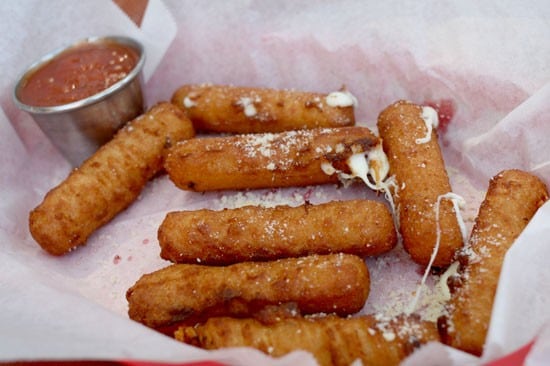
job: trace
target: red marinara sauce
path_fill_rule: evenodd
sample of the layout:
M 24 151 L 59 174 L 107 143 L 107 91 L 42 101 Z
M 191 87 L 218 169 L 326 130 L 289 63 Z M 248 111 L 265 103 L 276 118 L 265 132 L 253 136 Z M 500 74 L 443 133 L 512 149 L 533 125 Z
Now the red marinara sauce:
M 113 42 L 103 41 L 105 42 L 87 43 L 75 46 L 61 53 L 37 69 L 24 80 L 18 94 L 20 101 L 28 105 L 37 106 L 57 106 L 77 101 L 101 92 L 123 78 L 131 72 L 138 62 L 139 58 L 138 52 L 130 47 Z

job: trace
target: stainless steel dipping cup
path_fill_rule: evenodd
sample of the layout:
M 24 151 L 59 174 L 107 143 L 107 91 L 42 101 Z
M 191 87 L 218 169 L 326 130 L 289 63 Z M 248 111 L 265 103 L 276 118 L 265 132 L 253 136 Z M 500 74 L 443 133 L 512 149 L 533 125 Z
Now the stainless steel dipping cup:
M 137 41 L 128 37 L 116 36 L 90 37 L 48 54 L 33 64 L 21 75 L 14 89 L 13 99 L 17 107 L 31 114 L 33 118 L 42 130 L 74 167 L 79 166 L 102 145 L 110 140 L 119 128 L 127 122 L 142 114 L 144 110 L 144 103 L 142 89 L 142 70 L 145 60 L 144 47 Z M 138 54 L 139 58 L 137 64 L 125 77 L 109 87 L 89 97 L 73 102 L 61 105 L 43 107 L 29 105 L 21 102 L 18 95 L 25 79 L 36 70 L 63 52 L 84 43 L 106 41 L 120 44 L 134 49 Z

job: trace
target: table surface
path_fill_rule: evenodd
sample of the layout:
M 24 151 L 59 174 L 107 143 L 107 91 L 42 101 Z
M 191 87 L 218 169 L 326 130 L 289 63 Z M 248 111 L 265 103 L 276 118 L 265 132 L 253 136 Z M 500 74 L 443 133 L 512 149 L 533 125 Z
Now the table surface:
M 140 26 L 149 0 L 113 0 L 113 2 L 117 4 L 132 20 L 136 25 Z

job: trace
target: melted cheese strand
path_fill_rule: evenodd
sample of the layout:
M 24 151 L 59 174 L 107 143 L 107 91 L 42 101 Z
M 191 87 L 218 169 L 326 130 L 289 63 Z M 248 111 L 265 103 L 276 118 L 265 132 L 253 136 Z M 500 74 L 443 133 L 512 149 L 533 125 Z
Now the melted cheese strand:
M 358 177 L 369 187 L 374 190 L 381 190 L 384 184 L 383 182 L 389 171 L 389 163 L 381 145 L 379 144 L 369 151 L 366 155 L 363 153 L 357 153 L 350 156 L 347 161 L 347 164 L 352 172 L 351 177 Z M 374 183 L 373 185 L 368 178 L 370 175 Z
M 395 189 L 394 190 L 394 194 L 397 194 L 398 189 L 396 180 L 394 175 L 390 177 L 380 184 L 380 188 L 384 193 L 386 199 L 390 205 L 394 223 L 398 237 L 400 238 L 401 236 L 399 228 L 400 228 L 399 212 L 399 208 L 395 204 L 392 193 L 391 192 L 391 188 Z
M 352 154 L 347 160 L 347 164 L 351 171 L 351 174 L 347 174 L 335 168 L 331 163 L 327 162 L 322 163 L 321 168 L 325 174 L 330 175 L 337 173 L 341 180 L 349 180 L 355 178 L 359 178 L 370 188 L 377 191 L 383 190 L 384 181 L 389 171 L 389 164 L 386 156 L 382 149 L 382 146 L 379 144 L 365 154 L 365 152 L 360 152 Z M 373 183 L 371 181 L 367 176 L 371 176 Z
M 460 207 L 465 205 L 464 199 L 460 196 L 449 191 L 448 193 L 438 196 L 435 207 L 436 225 L 436 242 L 430 259 L 417 290 L 415 296 L 406 313 L 409 314 L 413 313 L 421 296 L 422 290 L 425 285 L 425 283 L 430 272 L 440 247 L 441 235 L 441 230 L 439 217 L 440 215 L 440 204 L 442 199 L 448 199 L 452 201 L 457 221 L 460 227 L 463 240 L 464 243 L 466 239 L 466 230 L 464 222 L 460 213 Z
M 387 177 L 389 170 L 389 163 L 380 143 L 366 154 L 362 153 L 356 153 L 348 157 L 347 164 L 350 169 L 352 174 L 348 174 L 336 169 L 329 163 L 324 163 L 320 166 L 325 174 L 330 175 L 337 173 L 341 180 L 350 180 L 355 178 L 359 178 L 370 188 L 376 191 L 382 191 L 387 201 L 389 202 L 396 230 L 399 236 L 399 224 L 400 226 L 398 211 L 391 192 L 391 187 L 397 193 L 397 184 L 394 176 Z M 371 181 L 367 176 L 371 176 L 374 184 Z

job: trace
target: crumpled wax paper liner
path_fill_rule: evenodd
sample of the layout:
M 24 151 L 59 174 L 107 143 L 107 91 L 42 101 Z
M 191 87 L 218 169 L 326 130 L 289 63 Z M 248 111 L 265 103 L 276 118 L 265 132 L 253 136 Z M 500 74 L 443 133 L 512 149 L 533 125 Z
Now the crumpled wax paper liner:
M 0 80 L 0 132 L 3 139 L 0 145 L 0 233 L 3 273 L 0 279 L 0 359 L 64 358 L 137 359 L 168 361 L 216 360 L 230 364 L 315 364 L 311 356 L 299 351 L 277 361 L 247 348 L 208 352 L 176 342 L 127 319 L 124 293 L 141 275 L 169 264 L 160 259 L 156 231 L 168 210 L 232 207 L 245 202 L 268 205 L 290 204 L 362 197 L 384 199 L 356 184 L 345 189 L 330 186 L 200 194 L 180 191 L 164 175 L 149 183 L 137 202 L 92 236 L 87 245 L 59 259 L 47 255 L 32 241 L 27 229 L 27 213 L 39 203 L 45 193 L 66 176 L 71 167 L 47 140 L 30 117 L 14 108 L 10 97 L 17 75 L 33 60 L 55 48 L 86 36 L 119 33 L 143 40 L 148 54 L 145 72 L 147 105 L 166 99 L 182 84 L 210 82 L 330 92 L 344 85 L 358 98 L 357 123 L 374 128 L 378 112 L 399 98 L 436 106 L 441 116 L 440 138 L 454 191 L 467 200 L 464 216 L 470 228 L 491 176 L 506 167 L 532 171 L 550 184 L 550 149 L 544 138 L 550 134 L 548 98 L 550 91 L 547 67 L 550 57 L 549 33 L 545 1 L 517 4 L 513 2 L 431 1 L 408 5 L 395 1 L 281 2 L 236 1 L 182 2 L 151 0 L 139 29 L 110 1 L 79 2 L 59 1 L 50 2 L 30 1 L 0 4 L 3 53 L 0 58 L 6 76 Z M 413 355 L 405 364 L 476 364 L 505 355 L 537 337 L 526 363 L 541 366 L 548 357 L 549 329 L 547 307 L 549 293 L 548 268 L 543 262 L 548 221 L 548 205 L 544 206 L 507 257 L 495 305 L 486 354 L 482 360 L 438 344 L 430 344 Z M 389 302 L 407 303 L 422 274 L 398 247 L 393 253 L 367 260 L 372 276 L 372 292 L 362 313 L 398 311 Z M 432 294 L 427 290 L 422 307 L 427 307 Z M 437 277 L 432 277 L 429 285 L 437 286 Z

